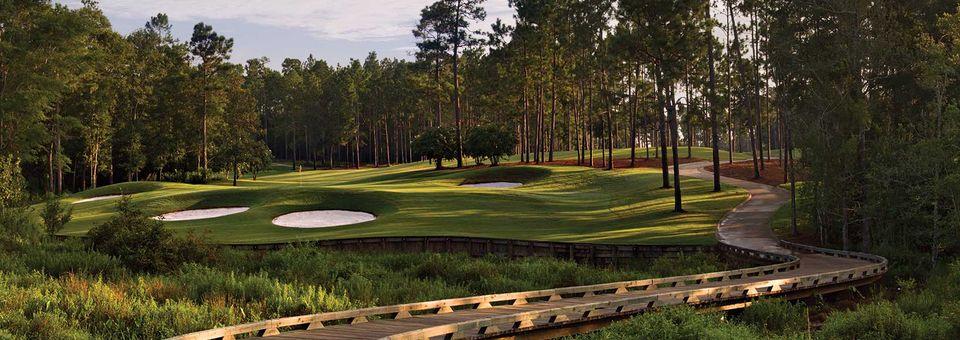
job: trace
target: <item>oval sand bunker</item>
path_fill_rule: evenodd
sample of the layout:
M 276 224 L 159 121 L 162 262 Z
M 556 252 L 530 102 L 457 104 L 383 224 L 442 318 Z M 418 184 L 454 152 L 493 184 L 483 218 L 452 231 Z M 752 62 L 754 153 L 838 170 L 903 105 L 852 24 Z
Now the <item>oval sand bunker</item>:
M 377 218 L 372 214 L 363 212 L 340 210 L 318 210 L 316 211 L 310 211 L 296 212 L 282 215 L 273 219 L 272 223 L 278 226 L 297 228 L 321 228 L 362 223 L 375 220 Z
M 250 209 L 247 207 L 233 207 L 229 208 L 221 208 L 201 209 L 178 211 L 164 214 L 154 217 L 154 219 L 162 219 L 165 221 L 179 221 L 194 220 L 214 218 L 224 216 L 240 213 Z
M 523 185 L 522 183 L 508 182 L 490 182 L 486 183 L 464 184 L 462 186 L 468 187 L 491 188 L 513 188 L 518 187 Z
M 103 196 L 100 196 L 83 199 L 82 199 L 72 203 L 76 204 L 88 202 L 105 200 L 109 199 L 118 198 L 122 196 L 123 195 L 107 195 Z

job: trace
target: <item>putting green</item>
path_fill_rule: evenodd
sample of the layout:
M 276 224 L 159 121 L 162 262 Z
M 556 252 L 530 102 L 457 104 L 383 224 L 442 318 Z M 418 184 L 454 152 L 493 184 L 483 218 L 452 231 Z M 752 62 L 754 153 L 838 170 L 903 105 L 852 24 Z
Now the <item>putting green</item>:
M 578 167 L 550 166 L 512 166 L 435 171 L 425 162 L 376 169 L 284 172 L 280 166 L 258 180 L 242 179 L 239 186 L 143 182 L 112 185 L 83 192 L 68 198 L 66 202 L 123 192 L 133 194 L 133 203 L 151 216 L 179 210 L 225 207 L 250 207 L 249 211 L 211 219 L 167 222 L 166 227 L 179 231 L 208 231 L 212 241 L 224 243 L 261 243 L 305 240 L 381 236 L 469 236 L 580 242 L 660 244 L 714 244 L 715 223 L 727 212 L 746 198 L 745 191 L 730 186 L 721 193 L 711 193 L 712 183 L 690 178 L 683 179 L 685 214 L 673 214 L 673 191 L 660 189 L 660 174 L 654 169 L 627 169 L 608 171 Z M 376 220 L 358 224 L 316 229 L 284 228 L 270 223 L 274 218 L 287 213 L 322 209 L 369 212 L 377 216 Z M 68 235 L 83 235 L 92 227 L 107 220 L 115 210 L 116 199 L 75 204 L 73 219 L 61 233 Z M 461 187 L 462 182 L 522 182 L 523 186 L 507 190 Z

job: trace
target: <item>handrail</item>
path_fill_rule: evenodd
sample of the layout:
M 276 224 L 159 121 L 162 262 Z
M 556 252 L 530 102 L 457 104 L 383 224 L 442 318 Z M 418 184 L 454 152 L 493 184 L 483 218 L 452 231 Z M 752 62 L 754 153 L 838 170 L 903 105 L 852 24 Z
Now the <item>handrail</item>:
M 542 299 L 551 300 L 572 296 L 585 296 L 607 294 L 621 294 L 634 290 L 654 290 L 665 287 L 694 286 L 712 282 L 767 275 L 799 268 L 799 258 L 795 256 L 748 249 L 722 243 L 723 250 L 733 254 L 763 261 L 777 263 L 756 267 L 682 276 L 627 281 L 581 286 L 520 292 L 495 294 L 394 305 L 280 318 L 195 332 L 175 337 L 170 339 L 205 339 L 228 338 L 238 335 L 252 333 L 260 335 L 278 334 L 283 327 L 304 327 L 309 330 L 323 327 L 325 323 L 342 322 L 356 323 L 365 322 L 374 317 L 388 317 L 398 319 L 409 317 L 416 313 L 435 313 L 440 314 L 463 308 L 483 309 L 491 307 L 495 304 L 523 304 L 529 301 Z
M 437 326 L 402 333 L 382 338 L 392 340 L 422 339 L 437 336 L 461 334 L 468 332 L 476 332 L 471 335 L 481 335 L 499 332 L 498 326 L 506 325 L 507 329 L 525 328 L 533 326 L 535 320 L 545 320 L 549 324 L 570 320 L 568 315 L 577 315 L 582 319 L 612 315 L 619 315 L 633 313 L 652 308 L 685 303 L 700 303 L 749 298 L 776 293 L 781 293 L 862 280 L 874 276 L 882 275 L 887 269 L 887 260 L 880 256 L 870 254 L 821 248 L 784 241 L 779 241 L 780 245 L 788 249 L 831 256 L 860 259 L 871 263 L 866 265 L 843 270 L 812 274 L 784 279 L 737 285 L 697 289 L 679 292 L 671 292 L 570 306 L 512 314 Z

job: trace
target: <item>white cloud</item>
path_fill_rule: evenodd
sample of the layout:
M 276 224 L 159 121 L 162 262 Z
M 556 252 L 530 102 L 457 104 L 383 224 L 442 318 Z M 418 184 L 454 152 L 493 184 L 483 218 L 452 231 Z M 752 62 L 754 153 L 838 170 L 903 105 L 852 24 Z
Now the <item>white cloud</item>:
M 170 16 L 171 20 L 188 21 L 197 21 L 213 19 L 229 19 L 276 27 L 303 30 L 321 39 L 341 39 L 353 41 L 368 40 L 388 40 L 409 36 L 419 17 L 420 10 L 433 1 L 429 0 L 238 0 L 155 0 L 151 1 L 135 0 L 102 0 L 99 5 L 107 15 L 134 19 L 145 19 L 162 12 Z M 498 17 L 512 23 L 511 13 L 506 0 L 489 0 L 485 3 L 488 13 L 488 22 L 492 22 Z M 79 5 L 80 0 L 60 0 L 71 6 Z

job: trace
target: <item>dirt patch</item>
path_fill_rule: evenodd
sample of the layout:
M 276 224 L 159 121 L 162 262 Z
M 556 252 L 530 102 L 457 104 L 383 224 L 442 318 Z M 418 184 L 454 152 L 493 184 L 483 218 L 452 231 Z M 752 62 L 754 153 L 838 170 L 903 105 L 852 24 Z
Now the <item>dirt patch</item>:
M 760 178 L 756 178 L 754 175 L 753 160 L 730 163 L 722 163 L 720 167 L 720 173 L 722 176 L 755 182 L 773 186 L 777 186 L 784 183 L 784 170 L 780 165 L 779 160 L 770 160 L 764 162 L 765 169 L 760 171 Z M 708 171 L 713 172 L 714 169 L 712 165 L 705 168 Z

